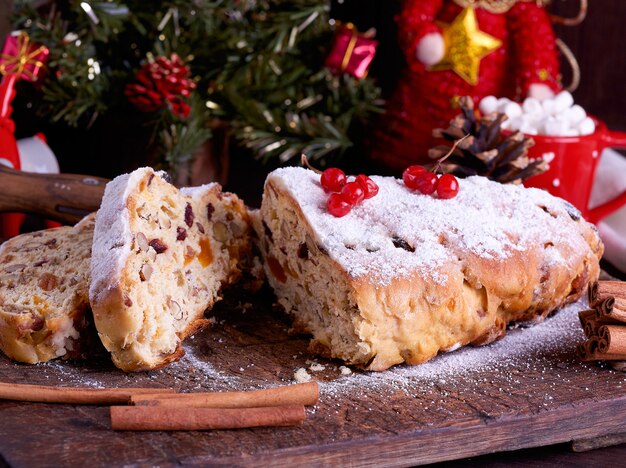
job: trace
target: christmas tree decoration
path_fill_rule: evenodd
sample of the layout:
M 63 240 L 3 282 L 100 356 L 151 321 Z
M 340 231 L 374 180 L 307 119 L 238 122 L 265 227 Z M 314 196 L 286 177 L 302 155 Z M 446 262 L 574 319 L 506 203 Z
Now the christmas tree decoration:
M 136 79 L 137 83 L 131 83 L 126 86 L 125 93 L 129 100 L 142 112 L 154 112 L 168 106 L 174 114 L 184 118 L 188 117 L 191 109 L 185 98 L 189 97 L 197 85 L 189 78 L 190 70 L 182 61 L 178 55 L 172 54 L 171 58 L 160 57 L 143 65 L 137 74 Z
M 42 69 L 45 65 L 49 54 L 48 48 L 42 45 L 31 44 L 29 35 L 25 31 L 20 31 L 7 37 L 3 48 L 0 54 L 0 72 L 3 76 L 10 75 L 15 75 L 16 79 L 21 79 L 29 81 L 35 81 L 39 76 Z
M 347 42 L 333 51 L 333 33 L 329 2 L 320 0 L 294 0 L 195 2 L 179 0 L 145 2 L 138 0 L 99 2 L 34 2 L 15 0 L 14 25 L 27 32 L 33 41 L 50 49 L 49 72 L 37 88 L 21 86 L 40 117 L 51 122 L 87 129 L 105 114 L 132 117 L 152 130 L 153 137 L 145 152 L 151 155 L 150 164 L 171 170 L 187 170 L 196 153 L 212 135 L 212 129 L 227 124 L 234 138 L 257 158 L 275 164 L 289 163 L 303 151 L 323 165 L 339 157 L 356 142 L 355 133 L 379 107 L 379 89 L 365 76 L 375 50 L 374 40 L 353 31 L 337 32 Z M 342 60 L 335 72 L 324 66 L 328 57 L 337 54 Z
M 542 158 L 530 160 L 528 156 L 528 149 L 534 145 L 533 139 L 519 132 L 502 132 L 502 124 L 507 118 L 505 114 L 491 114 L 477 118 L 472 99 L 468 97 L 463 97 L 458 100 L 461 113 L 454 118 L 447 129 L 436 129 L 433 133 L 436 138 L 442 138 L 455 144 L 451 147 L 443 144 L 430 150 L 428 154 L 431 159 L 438 160 L 438 167 L 444 172 L 463 177 L 478 175 L 503 183 L 519 184 L 528 178 L 545 172 L 548 167 L 548 161 Z
M 539 99 L 552 97 L 562 89 L 556 39 L 550 16 L 545 8 L 547 1 L 525 0 L 404 0 L 401 13 L 397 17 L 400 43 L 407 60 L 407 67 L 402 74 L 373 136 L 371 157 L 391 168 L 400 170 L 412 164 L 428 163 L 428 149 L 438 144 L 431 129 L 444 127 L 458 112 L 457 102 L 460 96 L 470 96 L 476 102 L 489 95 L 517 100 L 530 96 Z
M 500 47 L 503 43 L 498 39 L 480 31 L 478 27 L 474 8 L 468 7 L 455 18 L 451 24 L 442 26 L 442 32 L 446 49 L 446 53 L 441 61 L 430 69 L 433 70 L 452 70 L 471 85 L 476 85 L 478 81 L 480 60 Z
M 378 43 L 373 37 L 374 32 L 359 33 L 351 23 L 344 25 L 340 25 L 336 28 L 334 42 L 325 64 L 330 69 L 336 73 L 347 73 L 359 79 L 367 77 L 370 65 L 375 56 Z
M 20 31 L 10 35 L 6 39 L 0 55 L 0 73 L 2 79 L 0 86 L 0 162 L 16 169 L 20 169 L 20 160 L 17 145 L 14 134 L 15 124 L 11 118 L 12 110 L 12 102 L 16 94 L 15 83 L 19 80 L 23 80 L 33 82 L 37 80 L 46 64 L 49 51 L 45 46 L 32 44 L 27 33 Z

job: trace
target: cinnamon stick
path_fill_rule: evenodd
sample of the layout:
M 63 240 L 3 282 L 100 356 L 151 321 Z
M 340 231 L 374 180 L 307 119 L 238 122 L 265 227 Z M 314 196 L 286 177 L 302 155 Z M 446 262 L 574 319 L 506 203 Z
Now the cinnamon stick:
M 626 309 L 621 309 L 616 306 L 616 298 L 612 297 L 607 297 L 600 300 L 596 307 L 596 313 L 598 319 L 610 319 L 617 322 L 626 322 Z
M 599 328 L 598 333 L 599 338 L 598 349 L 601 353 L 616 355 L 621 355 L 623 360 L 626 360 L 626 326 L 620 325 L 604 325 Z
M 587 338 L 590 338 L 597 335 L 598 322 L 595 310 L 591 309 L 587 310 L 579 311 L 579 319 L 582 327 Z
M 58 387 L 8 383 L 4 383 L 0 382 L 0 399 L 35 402 L 79 404 L 125 404 L 129 403 L 132 396 L 145 393 L 156 394 L 162 395 L 176 392 L 172 389 L 146 388 L 94 388 L 72 387 Z
M 596 281 L 589 285 L 588 292 L 588 302 L 590 307 L 595 307 L 596 305 L 598 294 L 598 282 Z
M 610 324 L 619 324 L 620 322 L 607 315 L 599 315 L 598 311 L 593 309 L 579 311 L 579 319 L 582 327 L 587 338 L 598 337 L 598 330 L 600 326 Z
M 228 392 L 183 393 L 167 395 L 161 394 L 152 395 L 148 394 L 134 395 L 131 399 L 131 404 L 140 405 L 176 407 L 238 408 L 289 405 L 316 405 L 319 395 L 319 385 L 315 382 L 298 384 L 261 390 L 248 391 Z
M 577 353 L 582 361 L 586 362 L 593 361 L 621 361 L 626 360 L 626 355 L 618 354 L 611 354 L 600 352 L 598 348 L 599 346 L 599 339 L 594 337 L 587 341 L 578 344 L 577 349 Z
M 599 281 L 597 288 L 597 296 L 593 305 L 598 309 L 599 315 L 604 315 L 620 321 L 626 322 L 626 282 L 618 281 Z
M 254 408 L 184 408 L 137 406 L 112 406 L 110 410 L 112 429 L 117 430 L 133 430 L 138 431 L 159 430 L 195 430 L 228 429 L 268 426 L 288 426 L 300 424 L 305 420 L 306 415 L 304 406 L 300 405 Z

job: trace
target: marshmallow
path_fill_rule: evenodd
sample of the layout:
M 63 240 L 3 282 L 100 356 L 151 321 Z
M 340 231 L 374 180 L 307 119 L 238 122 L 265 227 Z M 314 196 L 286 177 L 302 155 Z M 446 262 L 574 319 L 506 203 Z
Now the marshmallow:
M 563 115 L 565 119 L 569 121 L 572 126 L 575 126 L 582 122 L 587 116 L 585 110 L 579 105 L 575 105 L 570 108 L 564 111 L 562 115 Z
M 524 114 L 521 117 L 525 125 L 527 125 L 535 128 L 538 129 L 541 127 L 542 123 L 542 117 L 538 115 L 534 115 Z
M 522 108 L 518 103 L 514 102 L 508 102 L 504 107 L 503 111 L 509 118 L 513 118 L 520 117 L 523 113 Z
M 487 115 L 498 111 L 498 99 L 494 96 L 486 96 L 480 101 L 479 108 L 482 114 Z
M 556 117 L 550 117 L 544 122 L 543 129 L 542 133 L 546 135 L 559 136 L 564 136 L 569 129 L 569 124 L 565 120 L 554 118 Z
M 498 101 L 498 112 L 503 113 L 504 113 L 505 109 L 508 104 L 512 102 L 510 99 L 506 98 L 500 98 Z
M 574 104 L 574 100 L 572 95 L 567 91 L 561 91 L 554 99 L 554 113 L 557 114 L 561 113 L 570 108 Z
M 502 127 L 504 128 L 512 131 L 516 131 L 520 130 L 524 123 L 521 117 L 517 117 L 513 118 L 510 118 L 504 121 Z M 505 122 L 508 125 L 504 126 Z
M 553 115 L 553 114 L 555 110 L 555 104 L 554 100 L 550 99 L 547 99 L 542 102 L 543 111 L 545 116 Z
M 595 125 L 593 120 L 587 116 L 583 108 L 579 105 L 574 105 L 574 100 L 570 92 L 563 91 L 552 99 L 540 100 L 530 97 L 525 100 L 521 105 L 507 98 L 497 98 L 493 96 L 488 96 L 482 99 L 479 108 L 484 115 L 496 112 L 503 113 L 509 118 L 502 123 L 502 128 L 511 131 L 520 131 L 529 135 L 575 136 L 591 134 L 595 131 Z
M 539 100 L 531 97 L 528 97 L 523 103 L 522 107 L 525 114 L 535 115 L 540 116 L 543 112 L 543 108 Z
M 593 120 L 589 117 L 587 117 L 584 119 L 578 124 L 576 128 L 580 133 L 580 135 L 587 135 L 591 134 L 595 132 L 595 124 Z
M 529 124 L 525 123 L 523 123 L 520 127 L 519 129 L 522 133 L 533 136 L 538 135 L 539 133 L 537 128 Z

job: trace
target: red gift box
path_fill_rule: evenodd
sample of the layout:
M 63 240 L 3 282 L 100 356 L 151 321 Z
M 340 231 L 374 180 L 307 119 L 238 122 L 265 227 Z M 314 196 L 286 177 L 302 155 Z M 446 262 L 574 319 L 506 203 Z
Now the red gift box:
M 348 73 L 360 79 L 365 78 L 368 73 L 369 67 L 376 53 L 378 42 L 367 34 L 359 33 L 354 26 L 350 24 L 338 26 L 330 53 L 326 60 L 325 65 L 331 70 L 338 73 Z
M 0 72 L 3 76 L 11 74 L 16 75 L 17 79 L 23 79 L 29 81 L 35 81 L 39 75 L 47 60 L 49 51 L 47 47 L 34 44 L 30 42 L 30 38 L 27 33 L 22 31 L 15 34 L 9 35 L 6 40 L 0 56 Z

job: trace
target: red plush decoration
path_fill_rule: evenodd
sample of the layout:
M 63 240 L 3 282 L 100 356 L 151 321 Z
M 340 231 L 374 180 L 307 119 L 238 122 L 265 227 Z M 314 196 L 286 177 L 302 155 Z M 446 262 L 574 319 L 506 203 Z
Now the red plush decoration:
M 373 141 L 373 158 L 394 169 L 402 169 L 411 164 L 428 162 L 427 151 L 437 143 L 432 136 L 433 129 L 446 127 L 449 122 L 459 111 L 456 102 L 460 96 L 470 96 L 477 103 L 485 96 L 492 95 L 514 99 L 524 98 L 533 91 L 556 92 L 560 90 L 558 56 L 555 36 L 548 13 L 537 0 L 501 0 L 497 2 L 490 0 L 405 0 L 402 13 L 397 18 L 401 44 L 409 64 L 401 77 L 397 88 L 388 103 L 387 111 Z M 430 54 L 437 57 L 437 39 L 441 45 L 441 54 L 444 49 L 442 38 L 447 27 L 469 14 L 475 15 L 477 29 L 482 39 L 498 45 L 489 52 L 485 46 L 480 59 L 476 85 L 452 69 L 440 70 L 440 65 L 426 66 Z M 451 53 L 457 56 L 466 52 L 466 47 L 445 50 L 447 59 Z M 468 40 L 457 32 L 457 38 Z
M 153 112 L 168 106 L 174 114 L 186 118 L 190 112 L 190 107 L 185 98 L 189 97 L 196 84 L 189 78 L 190 72 L 189 67 L 185 65 L 177 54 L 172 54 L 170 59 L 163 57 L 158 57 L 155 61 L 144 64 L 137 74 L 136 79 L 137 83 L 127 85 L 125 93 L 130 102 L 143 112 Z
M 11 118 L 12 108 L 11 103 L 15 95 L 14 84 L 16 80 L 16 75 L 5 75 L 0 83 L 0 164 L 2 164 L 16 169 L 20 169 L 20 160 L 17 146 L 17 142 L 14 134 L 15 130 L 15 123 Z
M 17 80 L 36 81 L 39 77 L 47 62 L 49 51 L 45 46 L 41 46 L 31 43 L 29 35 L 24 32 L 18 32 L 8 36 L 0 54 L 0 73 L 2 77 L 0 84 L 0 164 L 21 170 L 21 163 L 16 139 L 14 134 L 15 130 L 15 124 L 11 118 L 12 110 L 11 104 L 15 94 L 14 86 Z M 21 213 L 2 213 L 0 217 L 0 237 L 5 238 L 12 237 L 18 234 L 25 215 Z
M 368 73 L 370 65 L 376 53 L 378 42 L 368 34 L 359 33 L 352 24 L 338 26 L 336 32 L 333 45 L 325 64 L 332 71 L 338 73 L 348 73 L 359 79 L 366 77 Z

